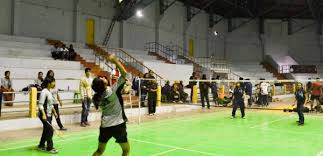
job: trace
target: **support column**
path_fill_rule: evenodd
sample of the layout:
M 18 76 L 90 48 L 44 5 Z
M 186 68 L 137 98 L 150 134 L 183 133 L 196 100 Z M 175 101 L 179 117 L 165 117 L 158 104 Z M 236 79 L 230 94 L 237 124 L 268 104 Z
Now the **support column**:
M 211 21 L 207 20 L 206 31 L 206 56 L 209 57 L 210 57 L 209 45 L 209 41 L 210 37 L 209 39 L 209 34 L 212 29 L 209 27 L 209 22 Z
M 320 56 L 320 61 L 322 64 L 323 60 L 323 35 L 319 35 L 321 36 L 318 36 L 319 44 L 320 54 L 319 58 Z
M 226 61 L 227 57 L 227 50 L 226 45 L 227 47 L 226 38 L 228 37 L 224 36 L 223 38 L 224 46 L 223 55 L 223 59 L 225 59 Z
M 10 33 L 11 35 L 15 35 L 15 10 L 16 0 L 11 0 L 11 18 L 10 23 L 11 21 L 10 26 Z
M 183 47 L 184 49 L 188 49 L 188 48 L 187 45 L 188 47 L 187 41 L 188 43 L 187 31 L 189 27 L 189 21 L 188 23 L 185 17 L 184 21 L 183 30 Z
M 262 55 L 261 56 L 262 60 L 260 61 L 264 61 L 265 59 L 266 53 L 265 46 L 266 42 L 265 35 L 263 34 L 259 34 L 259 40 L 261 48 L 261 53 Z
M 72 35 L 73 35 L 72 38 L 73 42 L 77 42 L 77 17 L 78 19 L 77 14 L 77 8 L 79 1 L 80 0 L 73 0 L 73 17 L 72 32 L 73 30 Z
M 156 7 L 155 11 L 156 9 L 155 24 L 155 42 L 158 43 L 159 43 L 159 36 L 160 30 L 159 32 L 160 26 L 160 22 L 162 18 L 161 12 L 160 9 L 162 2 L 158 3 L 156 1 L 155 7 Z
M 124 21 L 120 21 L 119 24 L 119 47 L 121 48 L 125 48 L 123 47 L 124 45 Z

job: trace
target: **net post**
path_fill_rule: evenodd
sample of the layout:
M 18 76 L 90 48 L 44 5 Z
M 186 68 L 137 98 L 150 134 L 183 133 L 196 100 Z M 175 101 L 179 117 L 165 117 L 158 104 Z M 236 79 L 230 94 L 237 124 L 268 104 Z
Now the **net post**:
M 141 78 L 139 78 L 139 83 L 138 81 L 139 90 L 138 88 L 139 93 L 138 108 L 139 113 L 138 118 L 138 124 L 140 124 L 141 120 L 141 95 L 142 97 L 141 92 Z
M 37 89 L 34 87 L 32 87 L 29 93 L 29 117 L 31 118 L 35 118 L 37 117 L 36 113 L 37 97 Z
M 284 95 L 288 94 L 287 93 L 287 88 L 285 83 L 283 87 L 284 87 L 284 91 L 283 89 L 284 92 Z
M 297 92 L 296 91 L 296 84 L 294 82 L 293 87 L 293 93 Z
M 162 86 L 158 85 L 157 90 L 157 106 L 160 107 L 161 105 L 161 87 Z
M 192 102 L 193 104 L 197 104 L 197 92 L 198 88 L 197 85 L 194 85 L 193 87 L 193 91 L 192 95 L 193 93 L 192 98 Z
M 225 92 L 225 87 L 226 86 L 222 85 L 220 91 L 223 96 Z
M 276 94 L 275 85 L 273 85 L 272 88 L 272 96 L 275 96 Z

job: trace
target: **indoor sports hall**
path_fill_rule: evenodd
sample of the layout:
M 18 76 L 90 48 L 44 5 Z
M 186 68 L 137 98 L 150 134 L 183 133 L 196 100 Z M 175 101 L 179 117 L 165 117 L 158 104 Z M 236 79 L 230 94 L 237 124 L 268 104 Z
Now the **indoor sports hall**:
M 319 0 L 0 0 L 0 77 L 0 156 L 125 156 L 323 156 L 323 46 L 322 29 L 323 1 Z

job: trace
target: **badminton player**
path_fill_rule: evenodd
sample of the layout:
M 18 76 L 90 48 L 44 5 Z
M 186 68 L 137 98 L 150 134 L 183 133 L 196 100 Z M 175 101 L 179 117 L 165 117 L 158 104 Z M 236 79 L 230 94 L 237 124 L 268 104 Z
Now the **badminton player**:
M 100 106 L 102 113 L 98 148 L 93 154 L 93 156 L 101 156 L 105 150 L 106 144 L 112 137 L 116 139 L 116 143 L 120 145 L 123 151 L 122 156 L 129 156 L 130 146 L 127 139 L 126 122 L 126 118 L 122 111 L 124 111 L 117 94 L 117 92 L 123 85 L 126 81 L 126 71 L 124 67 L 113 54 L 107 58 L 107 59 L 116 65 L 120 72 L 121 72 L 121 76 L 115 84 L 110 88 L 106 79 L 100 78 L 95 78 L 92 83 L 92 88 L 95 92 L 95 95 L 93 97 L 93 102 L 97 110 Z
M 232 118 L 236 118 L 236 111 L 239 106 L 240 108 L 241 114 L 241 118 L 244 118 L 245 116 L 245 109 L 243 95 L 244 97 L 244 91 L 240 85 L 240 82 L 236 83 L 236 86 L 233 92 L 233 103 Z
M 57 151 L 53 146 L 53 141 L 52 139 L 53 135 L 53 131 L 54 131 L 51 125 L 50 126 L 52 119 L 52 114 L 54 114 L 57 118 L 57 114 L 53 106 L 55 100 L 50 90 L 54 88 L 55 86 L 55 79 L 53 78 L 47 77 L 43 82 L 44 89 L 42 91 L 40 95 L 40 97 L 38 105 L 39 113 L 39 117 L 43 125 L 43 130 L 40 142 L 38 146 L 38 149 L 42 151 L 46 151 L 50 153 L 54 154 L 58 153 L 58 149 Z M 47 143 L 47 148 L 45 147 L 45 143 Z
M 304 106 L 306 99 L 306 93 L 301 83 L 298 83 L 297 85 L 297 89 L 295 93 L 295 97 L 297 102 L 297 111 L 299 118 L 299 120 L 297 122 L 299 126 L 305 125 L 304 124 L 304 113 L 303 115 Z

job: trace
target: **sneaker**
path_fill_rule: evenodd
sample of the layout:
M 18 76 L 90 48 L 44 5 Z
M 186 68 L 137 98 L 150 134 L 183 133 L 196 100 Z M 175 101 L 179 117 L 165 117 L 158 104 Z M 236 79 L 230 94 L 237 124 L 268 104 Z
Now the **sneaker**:
M 62 131 L 67 131 L 67 129 L 63 127 L 58 130 Z
M 298 126 L 303 126 L 305 124 L 303 123 L 298 123 Z
M 90 123 L 89 122 L 85 122 L 85 123 L 86 126 L 90 126 Z
M 232 115 L 231 119 L 235 119 L 237 117 L 233 116 Z
M 57 154 L 58 152 L 58 150 L 54 148 L 50 150 L 47 150 L 47 152 L 53 154 Z
M 37 146 L 37 150 L 42 151 L 46 151 L 46 147 L 44 146 Z
M 82 127 L 86 127 L 86 124 L 82 122 L 80 125 Z

